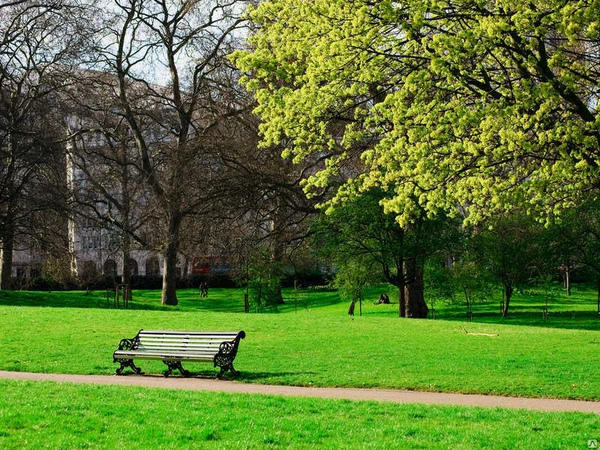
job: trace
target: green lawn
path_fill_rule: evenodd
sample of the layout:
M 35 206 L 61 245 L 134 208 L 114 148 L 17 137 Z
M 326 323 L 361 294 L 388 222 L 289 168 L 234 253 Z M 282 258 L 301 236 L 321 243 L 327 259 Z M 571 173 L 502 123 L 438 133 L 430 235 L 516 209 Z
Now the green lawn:
M 304 398 L 178 391 L 130 387 L 59 384 L 48 382 L 24 382 L 0 380 L 0 449 L 67 449 L 76 448 L 99 449 L 149 449 L 170 448 L 193 449 L 407 449 L 415 448 L 450 449 L 560 449 L 587 448 L 588 439 L 600 438 L 600 420 L 593 414 L 527 412 L 512 410 L 413 405 Z
M 243 290 L 211 290 L 208 299 L 200 299 L 196 290 L 181 290 L 179 307 L 161 307 L 159 291 L 136 291 L 129 310 L 114 308 L 104 292 L 82 293 L 0 292 L 0 370 L 62 373 L 112 374 L 117 366 L 110 357 L 122 337 L 132 337 L 140 328 L 246 330 L 236 362 L 242 382 L 300 385 L 401 388 L 437 391 L 600 400 L 600 375 L 597 364 L 600 341 L 594 291 L 582 291 L 564 301 L 555 297 L 548 321 L 537 316 L 542 294 L 515 297 L 513 316 L 501 320 L 492 303 L 476 305 L 474 322 L 465 322 L 461 304 L 436 304 L 438 320 L 409 320 L 397 318 L 397 305 L 374 305 L 379 289 L 370 292 L 363 304 L 363 316 L 348 317 L 347 304 L 330 291 L 286 291 L 286 304 L 265 314 L 243 314 Z M 31 383 L 0 380 L 0 448 L 177 448 L 587 448 L 587 439 L 600 439 L 600 419 L 597 415 L 391 404 L 154 390 L 124 387 L 59 385 L 52 383 Z M 214 375 L 217 371 L 208 364 L 187 364 L 191 372 Z M 139 362 L 145 372 L 161 373 L 165 368 L 161 362 Z M 499 336 L 466 335 L 461 327 L 473 333 L 491 333 Z
M 396 318 L 396 305 L 374 305 L 372 301 L 364 301 L 363 316 L 350 317 L 346 313 L 347 304 L 330 291 L 309 291 L 295 296 L 293 291 L 286 292 L 287 302 L 277 313 L 243 314 L 243 291 L 212 289 L 208 299 L 200 300 L 195 290 L 180 291 L 180 306 L 173 308 L 161 307 L 157 291 L 136 292 L 129 310 L 106 307 L 105 292 L 87 296 L 84 292 L 60 293 L 3 293 L 0 297 L 0 344 L 6 356 L 0 361 L 0 369 L 17 371 L 110 374 L 116 369 L 110 356 L 121 338 L 134 336 L 139 329 L 192 329 L 245 330 L 248 336 L 242 343 L 236 366 L 242 372 L 241 381 L 258 383 L 325 386 L 401 388 L 434 391 L 600 400 L 600 374 L 595 363 L 600 345 L 597 318 L 591 319 L 578 303 L 574 320 L 571 311 L 562 321 L 556 313 L 546 322 L 554 322 L 555 327 L 521 325 L 522 320 L 490 321 L 491 315 L 483 316 L 483 322 L 464 322 L 448 314 L 450 320 L 409 320 Z M 162 372 L 164 365 L 159 362 L 140 362 L 146 372 Z M 190 364 L 188 369 L 197 372 L 214 373 L 215 369 L 206 364 Z M 461 327 L 473 333 L 499 334 L 495 337 L 465 334 Z M 567 327 L 580 316 L 580 327 Z

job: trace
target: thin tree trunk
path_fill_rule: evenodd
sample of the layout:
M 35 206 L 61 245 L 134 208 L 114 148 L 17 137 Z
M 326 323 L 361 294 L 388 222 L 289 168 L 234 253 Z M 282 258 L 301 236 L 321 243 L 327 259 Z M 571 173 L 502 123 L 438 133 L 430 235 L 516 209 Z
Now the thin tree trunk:
M 164 255 L 164 267 L 162 293 L 162 304 L 167 305 L 176 306 L 178 302 L 176 289 L 177 275 L 178 246 L 180 223 L 180 221 L 177 217 L 170 220 L 169 228 L 168 245 Z
M 122 271 L 121 280 L 122 284 L 129 286 L 131 281 L 131 268 L 129 263 L 131 254 L 131 237 L 129 233 L 130 229 L 130 210 L 129 173 L 127 163 L 127 158 L 126 151 L 124 148 L 121 155 L 120 155 L 122 167 L 121 182 L 122 200 L 120 213 L 123 227 L 122 234 Z
M 564 281 L 564 286 L 566 290 L 567 294 L 567 296 L 571 296 L 572 292 L 571 288 L 570 273 L 570 267 L 571 266 L 567 265 L 566 266 L 563 273 Z
M 280 205 L 277 201 L 277 207 L 273 214 L 271 219 L 272 237 L 271 259 L 274 264 L 270 270 L 275 271 L 271 276 L 278 278 L 280 274 L 280 268 L 283 262 L 285 250 L 284 249 L 284 243 L 281 229 L 280 228 L 279 211 Z M 276 286 L 275 298 L 270 300 L 276 304 L 281 305 L 285 303 L 283 299 L 281 283 Z
M 130 295 L 131 271 L 131 267 L 129 263 L 130 259 L 130 255 L 131 239 L 129 235 L 125 232 L 123 235 L 122 244 L 122 268 L 121 266 L 122 273 L 121 278 L 121 282 L 125 287 L 123 291 L 124 293 L 125 301 L 127 302 L 131 300 Z
M 12 276 L 13 256 L 14 238 L 14 234 L 11 230 L 11 227 L 7 227 L 3 234 L 2 238 L 0 254 L 1 263 L 0 268 L 0 290 L 12 290 Z
M 502 314 L 502 317 L 506 317 L 508 314 L 510 302 L 514 290 L 511 284 L 505 284 L 504 288 L 505 292 L 505 299 L 504 306 Z

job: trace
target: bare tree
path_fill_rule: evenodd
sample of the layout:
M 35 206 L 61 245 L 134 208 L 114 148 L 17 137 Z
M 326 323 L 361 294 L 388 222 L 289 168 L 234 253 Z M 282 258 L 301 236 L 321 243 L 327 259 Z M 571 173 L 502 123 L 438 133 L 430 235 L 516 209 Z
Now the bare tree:
M 16 239 L 21 231 L 28 228 L 24 225 L 40 207 L 50 208 L 54 205 L 41 203 L 39 193 L 48 191 L 33 187 L 46 181 L 49 169 L 56 161 L 52 154 L 56 147 L 57 136 L 54 132 L 57 116 L 53 114 L 57 92 L 65 85 L 67 72 L 79 53 L 85 35 L 82 31 L 85 19 L 81 9 L 69 0 L 39 2 L 27 0 L 10 2 L 2 5 L 0 17 L 0 231 L 1 266 L 0 288 L 7 289 L 11 288 L 12 257 Z
M 73 214 L 76 219 L 73 224 L 74 234 L 80 235 L 80 245 L 84 251 L 89 251 L 89 260 L 102 264 L 105 257 L 114 255 L 121 263 L 121 283 L 130 285 L 131 271 L 131 251 L 136 244 L 145 248 L 152 244 L 146 240 L 144 227 L 154 215 L 155 209 L 151 207 L 139 169 L 135 141 L 125 121 L 115 111 L 119 109 L 119 99 L 111 94 L 118 84 L 114 75 L 91 71 L 78 71 L 73 77 L 75 82 L 62 96 L 63 102 L 70 108 L 66 119 L 68 142 L 68 154 L 71 175 L 70 186 L 74 201 Z M 152 131 L 145 130 L 146 135 Z
M 109 6 L 110 16 L 98 37 L 98 71 L 113 75 L 113 79 L 99 78 L 113 94 L 118 106 L 114 111 L 128 128 L 136 151 L 135 168 L 143 177 L 149 197 L 160 211 L 162 225 L 154 238 L 160 242 L 158 248 L 164 255 L 163 304 L 177 305 L 176 281 L 182 224 L 187 217 L 197 214 L 216 202 L 210 174 L 215 170 L 216 159 L 212 153 L 210 143 L 203 139 L 203 135 L 221 121 L 237 113 L 239 107 L 234 98 L 223 96 L 222 75 L 228 70 L 226 57 L 239 37 L 236 33 L 244 25 L 240 18 L 244 2 L 237 0 L 185 0 L 177 2 L 169 0 L 122 0 Z

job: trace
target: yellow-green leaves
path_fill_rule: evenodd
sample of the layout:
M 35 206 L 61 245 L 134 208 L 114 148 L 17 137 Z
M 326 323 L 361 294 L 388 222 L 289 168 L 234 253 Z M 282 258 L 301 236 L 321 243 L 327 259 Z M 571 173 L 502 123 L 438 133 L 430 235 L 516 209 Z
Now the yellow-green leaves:
M 323 169 L 304 181 L 307 192 L 343 178 L 346 183 L 332 203 L 379 185 L 394 194 L 383 200 L 384 207 L 404 224 L 410 222 L 416 213 L 461 212 L 470 222 L 520 204 L 541 217 L 552 217 L 576 201 L 580 193 L 599 189 L 600 119 L 596 110 L 600 91 L 599 42 L 600 0 L 586 1 L 540 0 L 460 1 L 410 0 L 403 2 L 354 0 L 264 0 L 251 14 L 259 27 L 251 40 L 252 50 L 235 54 L 235 63 L 247 74 L 243 82 L 255 93 L 265 145 L 287 145 L 283 155 L 296 161 L 324 159 Z

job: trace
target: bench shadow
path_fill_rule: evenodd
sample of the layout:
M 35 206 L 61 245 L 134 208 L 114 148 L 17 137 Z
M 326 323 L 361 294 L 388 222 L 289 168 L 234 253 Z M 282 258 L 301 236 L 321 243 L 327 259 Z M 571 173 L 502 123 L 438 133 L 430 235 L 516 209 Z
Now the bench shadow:
M 224 374 L 221 380 L 224 381 L 251 381 L 276 378 L 280 377 L 304 375 L 316 375 L 316 372 L 249 372 L 241 371 L 239 375 L 235 376 L 230 374 Z M 122 372 L 120 377 L 135 376 L 140 377 L 168 379 L 168 378 L 183 379 L 196 379 L 217 380 L 217 373 L 213 372 L 191 372 L 187 377 L 178 373 L 174 373 L 166 377 L 161 373 L 152 372 L 152 373 L 143 372 L 139 374 L 132 371 Z
M 240 380 L 249 381 L 267 379 L 282 377 L 290 376 L 307 375 L 316 375 L 316 372 L 244 372 L 242 371 L 239 376 L 234 378 Z
M 238 375 L 232 375 L 229 373 L 224 374 L 221 379 L 223 381 L 240 381 L 249 382 L 267 379 L 274 379 L 283 377 L 303 375 L 308 375 L 312 376 L 316 375 L 316 372 L 247 372 L 242 370 Z M 188 377 L 183 377 L 178 374 L 174 376 L 178 378 L 218 379 L 215 372 L 191 372 Z M 169 378 L 174 377 L 172 374 Z

